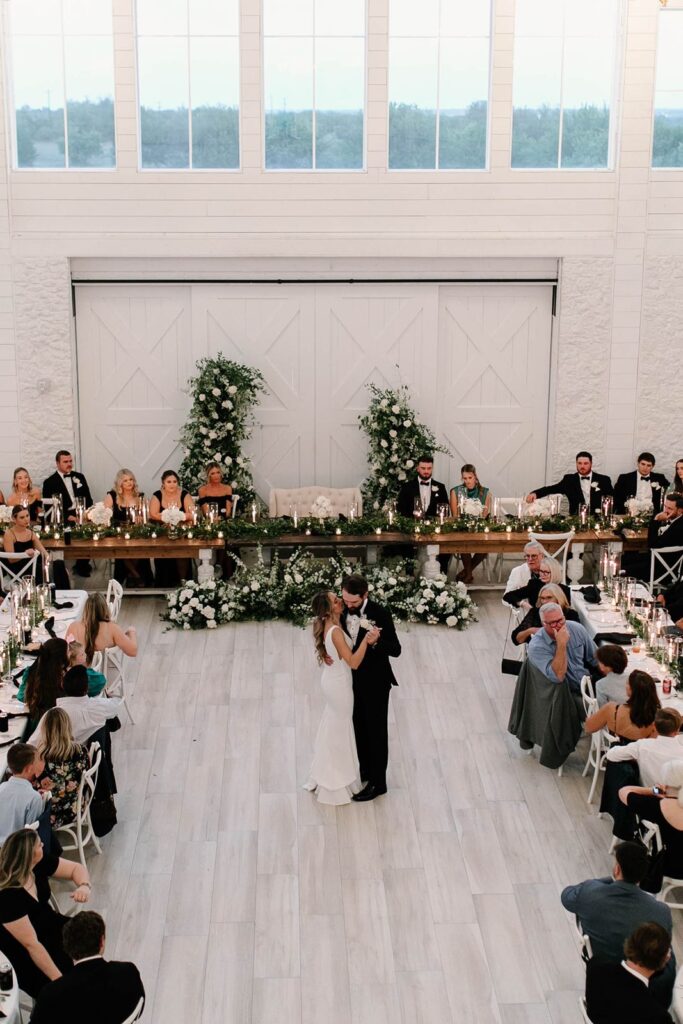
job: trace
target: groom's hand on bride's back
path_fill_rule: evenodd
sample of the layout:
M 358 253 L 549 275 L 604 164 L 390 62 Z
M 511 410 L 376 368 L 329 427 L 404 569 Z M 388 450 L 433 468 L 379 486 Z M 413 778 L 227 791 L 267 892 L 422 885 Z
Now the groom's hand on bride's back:
M 325 665 L 329 667 L 333 665 L 333 659 L 327 654 L 326 653 L 323 657 L 323 661 Z

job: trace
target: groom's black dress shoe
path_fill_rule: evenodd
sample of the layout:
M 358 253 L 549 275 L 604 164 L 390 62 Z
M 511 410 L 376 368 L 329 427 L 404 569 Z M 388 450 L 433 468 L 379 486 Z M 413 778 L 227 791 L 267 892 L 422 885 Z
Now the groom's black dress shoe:
M 386 787 L 379 787 L 370 783 L 360 792 L 352 797 L 353 800 L 357 802 L 362 802 L 372 800 L 379 796 L 386 794 L 387 791 Z

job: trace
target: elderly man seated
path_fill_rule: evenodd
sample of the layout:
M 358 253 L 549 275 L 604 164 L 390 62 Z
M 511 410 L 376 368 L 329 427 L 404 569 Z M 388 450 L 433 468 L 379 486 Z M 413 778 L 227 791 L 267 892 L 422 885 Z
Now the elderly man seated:
M 597 666 L 596 647 L 585 628 L 580 623 L 567 621 L 559 604 L 547 603 L 540 610 L 542 628 L 532 638 L 528 646 L 528 659 L 537 668 L 553 683 L 565 683 L 579 700 L 581 679 Z
M 510 572 L 503 597 L 503 602 L 512 607 L 518 607 L 518 602 L 514 599 L 509 599 L 505 596 L 526 586 L 532 578 L 540 579 L 539 573 L 541 562 L 545 554 L 544 550 L 538 542 L 532 541 L 524 546 L 524 562 L 520 565 L 514 567 Z

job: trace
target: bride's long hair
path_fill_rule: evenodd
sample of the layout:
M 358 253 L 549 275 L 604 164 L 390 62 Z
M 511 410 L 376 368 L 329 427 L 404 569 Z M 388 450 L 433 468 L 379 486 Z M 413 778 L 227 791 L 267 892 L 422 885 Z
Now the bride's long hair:
M 312 602 L 312 610 L 314 615 L 313 630 L 314 643 L 318 661 L 322 665 L 326 654 L 325 645 L 325 623 L 331 613 L 331 604 L 328 590 L 315 595 Z

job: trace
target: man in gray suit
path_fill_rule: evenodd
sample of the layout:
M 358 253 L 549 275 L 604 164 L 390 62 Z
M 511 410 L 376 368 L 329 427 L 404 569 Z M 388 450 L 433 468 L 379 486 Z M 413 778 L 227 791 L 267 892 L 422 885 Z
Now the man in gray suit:
M 671 912 L 668 906 L 640 889 L 640 883 L 646 875 L 648 867 L 648 854 L 640 843 L 627 841 L 617 845 L 612 877 L 587 880 L 577 885 L 566 887 L 561 894 L 561 901 L 566 910 L 575 915 L 583 933 L 589 936 L 594 958 L 617 963 L 622 962 L 624 942 L 639 925 L 650 922 L 660 924 L 671 936 L 672 928 Z M 676 965 L 672 954 L 671 960 L 661 972 L 652 978 L 649 988 L 666 1009 L 671 1002 L 676 973 Z

